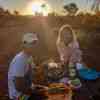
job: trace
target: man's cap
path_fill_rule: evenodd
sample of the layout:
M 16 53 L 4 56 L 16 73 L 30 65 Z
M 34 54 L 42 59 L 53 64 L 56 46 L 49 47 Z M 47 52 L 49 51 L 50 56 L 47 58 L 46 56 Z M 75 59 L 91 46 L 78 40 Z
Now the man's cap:
M 28 45 L 30 45 L 34 44 L 34 41 L 38 41 L 38 38 L 36 33 L 25 33 L 23 37 L 22 38 L 22 42 L 24 45 L 28 47 Z

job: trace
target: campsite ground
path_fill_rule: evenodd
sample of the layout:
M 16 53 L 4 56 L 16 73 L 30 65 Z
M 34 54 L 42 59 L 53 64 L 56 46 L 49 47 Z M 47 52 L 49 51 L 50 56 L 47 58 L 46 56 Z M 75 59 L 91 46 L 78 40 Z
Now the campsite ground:
M 80 47 L 83 52 L 83 57 L 84 63 L 86 63 L 89 67 L 96 68 L 99 72 L 100 70 L 100 62 L 99 64 L 100 54 L 100 17 L 98 16 L 94 16 L 86 15 L 84 16 L 71 16 L 73 17 L 67 16 L 62 16 L 64 17 L 58 16 L 41 17 L 39 16 L 34 17 L 32 16 L 0 16 L 0 72 L 3 74 L 0 74 L 0 80 L 2 81 L 5 77 L 7 74 L 8 65 L 14 55 L 21 50 L 21 40 L 20 42 L 22 35 L 26 32 L 34 32 L 38 33 L 39 38 L 39 42 L 37 46 L 34 50 L 33 52 L 34 60 L 36 63 L 37 64 L 41 63 L 41 62 L 50 58 L 53 58 L 59 60 L 59 57 L 56 48 L 56 41 L 58 33 L 58 30 L 62 24 L 68 24 L 72 25 L 73 29 L 76 31 L 80 45 Z M 0 85 L 1 86 L 2 88 L 2 85 Z M 0 83 L 1 84 L 1 81 Z

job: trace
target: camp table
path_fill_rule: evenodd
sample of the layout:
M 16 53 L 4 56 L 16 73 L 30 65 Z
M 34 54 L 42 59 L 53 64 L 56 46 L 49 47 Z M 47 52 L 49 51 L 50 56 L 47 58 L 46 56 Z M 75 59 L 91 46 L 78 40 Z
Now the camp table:
M 50 86 L 52 87 L 49 87 L 48 92 L 48 100 L 72 100 L 72 91 L 70 87 L 63 85 L 60 87 L 59 83 L 56 83 L 54 87 Z M 56 89 L 56 91 L 52 91 L 52 89 L 56 88 L 54 89 Z M 64 89 L 64 91 L 62 90 L 59 89 Z M 55 87 L 56 85 L 58 87 Z M 53 84 L 54 84 L 54 83 L 53 82 Z M 51 85 L 52 85 L 52 84 L 51 83 Z M 63 86 L 63 87 L 62 88 L 62 86 Z M 60 90 L 60 91 L 59 92 L 59 90 Z

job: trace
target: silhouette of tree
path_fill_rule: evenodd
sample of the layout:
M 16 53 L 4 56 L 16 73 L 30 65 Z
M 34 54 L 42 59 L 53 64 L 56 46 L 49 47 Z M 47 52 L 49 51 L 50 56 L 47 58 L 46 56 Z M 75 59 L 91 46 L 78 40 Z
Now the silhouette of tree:
M 0 15 L 4 15 L 5 12 L 3 8 L 1 6 L 0 8 Z
M 87 0 L 88 3 L 93 2 L 91 8 L 92 11 L 98 12 L 100 9 L 100 0 Z
M 46 7 L 46 4 L 42 4 L 41 7 L 44 8 Z
M 76 4 L 75 3 L 71 3 L 67 5 L 64 5 L 64 9 L 68 12 L 68 14 L 72 16 L 76 14 L 78 10 L 78 8 Z
M 10 11 L 8 9 L 5 11 L 5 15 L 11 15 Z
M 43 16 L 43 14 L 38 12 L 35 12 L 35 16 Z
M 16 9 L 14 12 L 15 17 L 16 16 L 20 15 L 19 14 L 19 13 Z
M 77 16 L 84 16 L 85 15 L 82 11 L 78 13 Z
M 55 12 L 52 12 L 47 15 L 49 16 L 57 16 L 59 15 Z

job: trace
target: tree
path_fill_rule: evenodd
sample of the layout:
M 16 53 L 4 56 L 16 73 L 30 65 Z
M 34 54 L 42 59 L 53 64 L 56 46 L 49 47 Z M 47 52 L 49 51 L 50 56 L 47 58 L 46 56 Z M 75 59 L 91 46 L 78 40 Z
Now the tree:
M 19 14 L 19 13 L 16 9 L 14 12 L 15 17 L 16 16 L 20 15 Z
M 4 15 L 5 12 L 3 8 L 1 6 L 0 8 L 0 15 Z
M 76 14 L 78 10 L 78 8 L 76 4 L 75 3 L 71 3 L 67 5 L 64 5 L 64 9 L 68 12 L 68 14 L 72 16 Z
M 43 16 L 43 14 L 38 12 L 35 12 L 35 16 Z
M 97 12 L 95 13 L 99 12 L 100 8 L 100 0 L 87 0 L 88 3 L 93 2 L 91 6 L 91 10 Z
M 46 4 L 42 4 L 41 6 L 42 8 L 46 8 Z
M 84 16 L 85 15 L 84 12 L 80 11 L 82 12 L 79 12 L 77 16 Z
M 5 11 L 5 15 L 11 15 L 10 11 L 8 9 Z
M 48 16 L 57 16 L 59 15 L 55 12 L 50 12 L 52 13 L 48 13 Z

